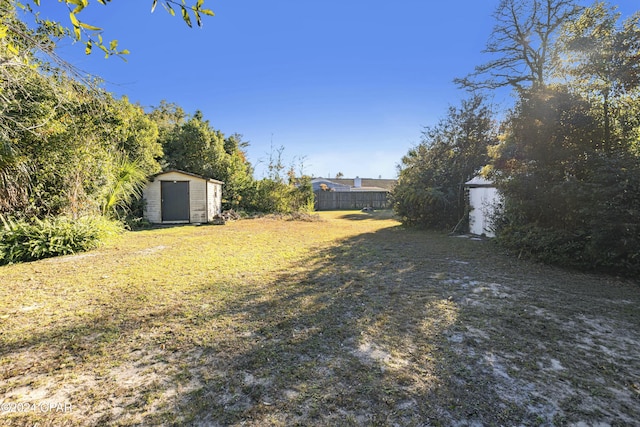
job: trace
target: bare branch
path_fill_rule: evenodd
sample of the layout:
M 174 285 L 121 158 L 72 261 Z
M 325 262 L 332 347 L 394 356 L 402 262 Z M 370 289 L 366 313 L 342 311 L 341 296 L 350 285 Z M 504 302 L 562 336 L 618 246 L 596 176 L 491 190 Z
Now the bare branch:
M 506 86 L 520 88 L 529 85 L 544 85 L 551 74 L 554 66 L 552 59 L 552 46 L 556 32 L 569 19 L 579 13 L 580 7 L 576 5 L 574 0 L 502 0 L 493 15 L 496 24 L 483 52 L 495 58 L 475 67 L 474 71 L 464 78 L 460 78 L 453 80 L 460 86 L 470 90 L 481 89 L 493 89 Z

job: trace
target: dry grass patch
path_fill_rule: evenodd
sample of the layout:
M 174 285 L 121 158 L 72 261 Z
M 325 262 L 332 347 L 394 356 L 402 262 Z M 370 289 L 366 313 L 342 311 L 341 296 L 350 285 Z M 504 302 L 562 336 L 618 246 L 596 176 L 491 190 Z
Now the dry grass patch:
M 640 419 L 640 346 L 638 305 L 640 298 L 639 283 L 569 272 L 514 260 L 498 253 L 491 243 L 404 229 L 388 213 L 322 212 L 320 221 L 288 221 L 271 217 L 232 222 L 224 226 L 178 227 L 128 233 L 120 240 L 96 252 L 0 268 L 3 287 L 0 293 L 0 391 L 5 403 L 69 403 L 72 411 L 2 412 L 2 425 L 302 425 L 497 425 L 632 424 Z

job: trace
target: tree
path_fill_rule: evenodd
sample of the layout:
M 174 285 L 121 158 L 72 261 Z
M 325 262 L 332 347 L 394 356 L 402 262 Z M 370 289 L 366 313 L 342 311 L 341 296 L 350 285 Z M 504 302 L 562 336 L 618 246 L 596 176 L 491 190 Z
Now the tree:
M 621 15 L 615 12 L 615 8 L 607 6 L 604 2 L 599 2 L 585 9 L 577 19 L 567 22 L 559 44 L 563 53 L 564 64 L 561 70 L 562 76 L 571 79 L 569 84 L 584 96 L 596 99 L 600 105 L 604 132 L 603 149 L 609 153 L 625 139 L 621 134 L 616 140 L 612 121 L 624 110 L 628 110 L 628 104 L 621 108 L 621 102 L 626 95 L 636 93 L 640 85 L 640 11 L 623 22 L 619 27 L 617 23 Z
M 204 119 L 202 112 L 198 111 L 191 117 L 185 120 L 181 108 L 163 102 L 160 107 L 154 110 L 150 114 L 160 125 L 160 137 L 164 150 L 163 162 L 165 167 L 179 169 L 224 181 L 223 196 L 223 209 L 239 209 L 246 208 L 252 196 L 248 194 L 254 190 L 253 168 L 248 160 L 244 149 L 250 144 L 242 139 L 242 135 L 236 134 L 226 137 L 219 131 L 214 129 L 208 121 Z
M 175 127 L 163 139 L 164 160 L 170 168 L 179 169 L 206 176 L 216 178 L 211 171 L 212 165 L 221 155 L 224 151 L 222 138 L 217 138 L 214 130 L 210 127 L 209 122 L 204 120 L 201 111 L 197 112 L 183 124 Z
M 548 78 L 552 73 L 555 64 L 553 48 L 554 37 L 561 26 L 580 11 L 574 0 L 501 0 L 494 14 L 496 23 L 484 52 L 494 57 L 486 63 L 478 66 L 468 77 L 454 79 L 456 83 L 468 89 L 493 89 L 506 86 L 522 89 L 529 86 L 540 86 L 546 84 Z
M 399 172 L 399 180 L 393 192 L 394 208 L 405 223 L 438 228 L 453 228 L 465 215 L 464 183 L 473 177 L 488 161 L 487 147 L 497 143 L 492 112 L 481 96 L 477 95 L 463 101 L 460 107 L 450 107 L 447 117 L 439 122 L 435 127 L 425 129 L 420 144 L 403 157 Z
M 224 147 L 226 154 L 221 166 L 220 179 L 224 181 L 225 185 L 223 195 L 223 207 L 226 209 L 243 209 L 247 207 L 245 198 L 250 198 L 250 194 L 255 187 L 253 175 L 254 171 L 253 167 L 247 158 L 245 150 L 248 146 L 249 142 L 243 140 L 243 136 L 236 133 L 224 139 Z
M 621 151 L 611 155 L 605 153 L 600 146 L 603 130 L 589 100 L 563 86 L 552 86 L 524 91 L 516 107 L 503 126 L 502 142 L 490 150 L 493 158 L 491 176 L 502 194 L 504 203 L 497 222 L 498 242 L 522 255 L 527 255 L 546 262 L 588 269 L 598 268 L 628 274 L 638 274 L 640 268 L 640 158 L 628 152 Z
M 157 142 L 157 127 L 138 106 L 134 106 L 125 99 L 117 100 L 95 88 L 90 89 L 58 68 L 38 57 L 31 48 L 35 39 L 45 40 L 47 36 L 29 29 L 11 14 L 3 17 L 3 22 L 11 22 L 14 28 L 21 28 L 21 32 L 12 34 L 0 39 L 0 99 L 0 178 L 1 211 L 13 215 L 43 216 L 66 214 L 75 217 L 83 214 L 100 212 L 100 206 L 117 158 L 123 156 L 138 165 L 146 175 L 160 169 L 156 159 L 163 153 Z M 13 44 L 21 46 L 16 52 L 10 48 Z

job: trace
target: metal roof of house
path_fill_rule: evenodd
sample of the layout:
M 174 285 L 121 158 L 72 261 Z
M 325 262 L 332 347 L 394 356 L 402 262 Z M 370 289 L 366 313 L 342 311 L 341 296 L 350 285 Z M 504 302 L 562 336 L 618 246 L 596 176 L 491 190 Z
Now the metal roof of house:
M 397 179 L 382 179 L 364 178 L 360 178 L 361 186 L 364 187 L 375 187 L 384 189 L 389 190 L 393 189 L 397 183 Z M 353 187 L 355 186 L 355 178 L 337 178 L 335 179 L 329 179 L 332 181 L 339 184 L 347 185 Z

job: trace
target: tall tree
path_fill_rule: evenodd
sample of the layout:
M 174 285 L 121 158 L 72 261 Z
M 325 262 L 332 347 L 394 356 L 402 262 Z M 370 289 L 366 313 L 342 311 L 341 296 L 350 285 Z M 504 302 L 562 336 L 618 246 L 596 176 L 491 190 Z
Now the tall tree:
M 599 2 L 585 9 L 578 18 L 565 24 L 563 35 L 560 40 L 564 63 L 560 74 L 571 79 L 569 84 L 578 92 L 589 98 L 597 100 L 601 107 L 601 113 L 604 132 L 603 149 L 609 153 L 626 139 L 621 135 L 616 138 L 613 120 L 629 108 L 627 104 L 621 109 L 621 103 L 626 95 L 636 93 L 640 87 L 640 11 L 634 14 L 619 25 L 620 14 L 612 7 L 603 2 Z
M 484 52 L 494 58 L 485 63 L 476 67 L 474 72 L 463 78 L 458 78 L 454 81 L 461 86 L 470 89 L 493 89 L 505 86 L 509 86 L 519 89 L 531 86 L 540 86 L 545 84 L 553 69 L 553 41 L 560 27 L 580 11 L 574 0 L 501 0 L 494 14 L 496 23 Z
M 533 90 L 523 91 L 516 107 L 503 126 L 502 143 L 491 150 L 494 168 L 491 175 L 504 197 L 503 208 L 499 216 L 497 235 L 499 242 L 523 255 L 529 255 L 547 262 L 587 269 L 600 268 L 622 273 L 637 274 L 640 270 L 640 263 L 637 255 L 640 250 L 640 158 L 625 151 L 606 156 L 600 146 L 603 130 L 590 102 L 585 98 L 563 86 L 550 86 Z
M 170 168 L 174 168 L 218 179 L 218 167 L 225 154 L 224 145 L 224 137 L 222 133 L 212 128 L 208 120 L 205 120 L 201 111 L 198 111 L 182 125 L 174 127 L 163 142 L 164 146 L 165 160 Z
M 234 134 L 226 138 L 222 133 L 211 126 L 208 120 L 204 119 L 202 112 L 198 111 L 185 121 L 182 116 L 182 110 L 165 103 L 149 114 L 161 123 L 161 130 L 160 134 L 164 149 L 164 162 L 166 167 L 179 169 L 224 181 L 223 196 L 223 208 L 228 209 L 234 209 L 243 208 L 250 198 L 254 187 L 253 168 L 247 158 L 244 150 L 248 146 L 248 142 L 242 140 L 242 135 Z
M 243 140 L 243 136 L 236 133 L 224 139 L 224 147 L 226 155 L 220 165 L 219 170 L 219 179 L 225 182 L 223 194 L 223 209 L 238 209 L 247 208 L 246 204 L 250 198 L 255 186 L 253 175 L 254 171 L 253 167 L 247 158 L 246 149 L 250 143 Z

